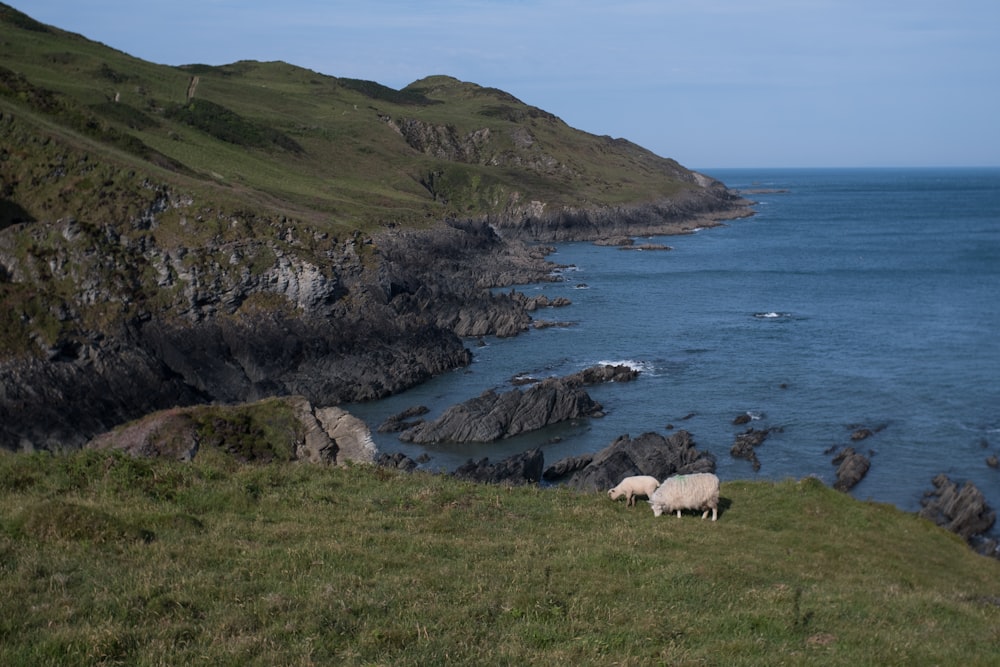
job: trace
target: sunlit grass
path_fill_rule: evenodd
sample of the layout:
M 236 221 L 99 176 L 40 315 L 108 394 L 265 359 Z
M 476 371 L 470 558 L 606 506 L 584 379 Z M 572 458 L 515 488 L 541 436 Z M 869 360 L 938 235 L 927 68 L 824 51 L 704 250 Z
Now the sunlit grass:
M 436 475 L 404 474 L 362 466 L 345 469 L 292 464 L 241 466 L 217 452 L 191 464 L 133 460 L 105 452 L 85 452 L 63 458 L 19 455 L 1 457 L 0 510 L 0 664 L 353 664 L 418 665 L 441 664 L 991 664 L 1000 634 L 1000 563 L 976 555 L 950 534 L 889 506 L 858 502 L 815 481 L 723 484 L 724 510 L 716 524 L 691 516 L 655 519 L 646 507 L 629 509 L 602 496 L 555 489 L 487 487 Z

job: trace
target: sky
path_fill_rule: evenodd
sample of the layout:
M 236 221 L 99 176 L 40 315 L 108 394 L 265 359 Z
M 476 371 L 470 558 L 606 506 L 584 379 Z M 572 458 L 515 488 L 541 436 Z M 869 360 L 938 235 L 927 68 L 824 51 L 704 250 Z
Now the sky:
M 240 60 L 283 61 L 329 75 L 372 80 L 397 89 L 426 76 L 440 74 L 504 90 L 586 132 L 624 138 L 691 168 L 1000 166 L 1000 2 L 989 0 L 608 0 L 168 0 L 3 0 L 37 20 L 79 34 L 148 61 L 170 65 L 199 63 L 219 66 Z

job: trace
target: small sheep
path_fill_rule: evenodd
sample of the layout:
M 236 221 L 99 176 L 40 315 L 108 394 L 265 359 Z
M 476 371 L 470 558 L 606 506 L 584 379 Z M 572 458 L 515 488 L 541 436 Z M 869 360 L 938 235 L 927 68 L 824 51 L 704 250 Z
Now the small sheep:
M 655 516 L 659 517 L 665 511 L 669 513 L 676 511 L 678 518 L 683 510 L 703 510 L 702 520 L 706 518 L 710 509 L 712 513 L 712 522 L 717 520 L 720 483 L 718 477 L 711 473 L 695 473 L 697 474 L 679 475 L 666 479 L 652 494 L 649 501 Z
M 608 491 L 609 499 L 616 500 L 625 495 L 627 502 L 627 506 L 631 506 L 635 504 L 635 497 L 640 495 L 650 499 L 654 492 L 660 484 L 658 480 L 651 476 L 632 476 L 622 479 L 620 483 Z

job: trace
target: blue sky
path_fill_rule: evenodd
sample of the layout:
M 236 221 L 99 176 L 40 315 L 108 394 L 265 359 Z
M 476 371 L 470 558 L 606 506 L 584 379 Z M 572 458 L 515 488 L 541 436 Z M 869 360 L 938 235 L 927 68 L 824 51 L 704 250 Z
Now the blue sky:
M 580 0 L 350 0 L 172 0 L 166 3 L 129 0 L 4 0 L 38 20 L 80 34 L 149 61 L 172 65 L 199 63 L 218 65 L 241 60 L 281 60 L 329 75 L 368 79 L 396 88 L 434 73 L 503 89 L 587 132 L 623 137 L 692 168 L 864 166 L 1000 166 L 1000 1 L 980 0 L 619 0 L 615 3 Z

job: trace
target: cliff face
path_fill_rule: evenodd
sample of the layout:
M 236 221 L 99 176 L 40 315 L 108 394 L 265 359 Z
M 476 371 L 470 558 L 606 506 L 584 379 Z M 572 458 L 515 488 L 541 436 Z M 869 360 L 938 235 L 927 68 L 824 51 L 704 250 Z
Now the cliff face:
M 50 245 L 20 254 L 15 245 L 26 231 L 17 224 L 0 233 L 0 265 L 4 266 L 8 349 L 0 364 L 0 445 L 10 449 L 77 448 L 96 433 L 154 410 L 202 402 L 243 402 L 275 395 L 301 394 L 317 406 L 384 397 L 471 361 L 461 336 L 516 335 L 531 322 L 523 304 L 509 295 L 491 295 L 488 287 L 545 280 L 552 269 L 539 250 L 501 240 L 484 222 L 419 231 L 388 231 L 376 237 L 355 237 L 309 250 L 291 227 L 281 230 L 279 237 L 251 236 L 240 241 L 212 240 L 199 247 L 161 248 L 154 235 L 126 237 L 111 226 L 83 231 L 77 221 L 29 222 L 33 236 L 49 239 Z M 139 278 L 119 284 L 106 278 L 122 271 L 137 271 L 156 283 L 157 288 Z M 34 285 L 50 286 L 44 299 L 32 294 Z M 255 271 L 239 259 L 246 253 L 254 258 Z M 93 249 L 99 238 L 103 252 Z
M 514 336 L 528 328 L 534 303 L 513 294 L 492 294 L 489 288 L 549 280 L 552 269 L 539 242 L 676 232 L 745 213 L 744 202 L 717 183 L 626 141 L 587 134 L 499 90 L 434 76 L 397 91 L 372 82 L 330 77 L 282 63 L 241 62 L 221 67 L 162 67 L 36 22 L 0 4 L 0 301 L 0 447 L 18 450 L 75 448 L 110 427 L 160 409 L 203 403 L 233 403 L 297 394 L 319 407 L 383 397 L 470 362 L 465 336 Z

